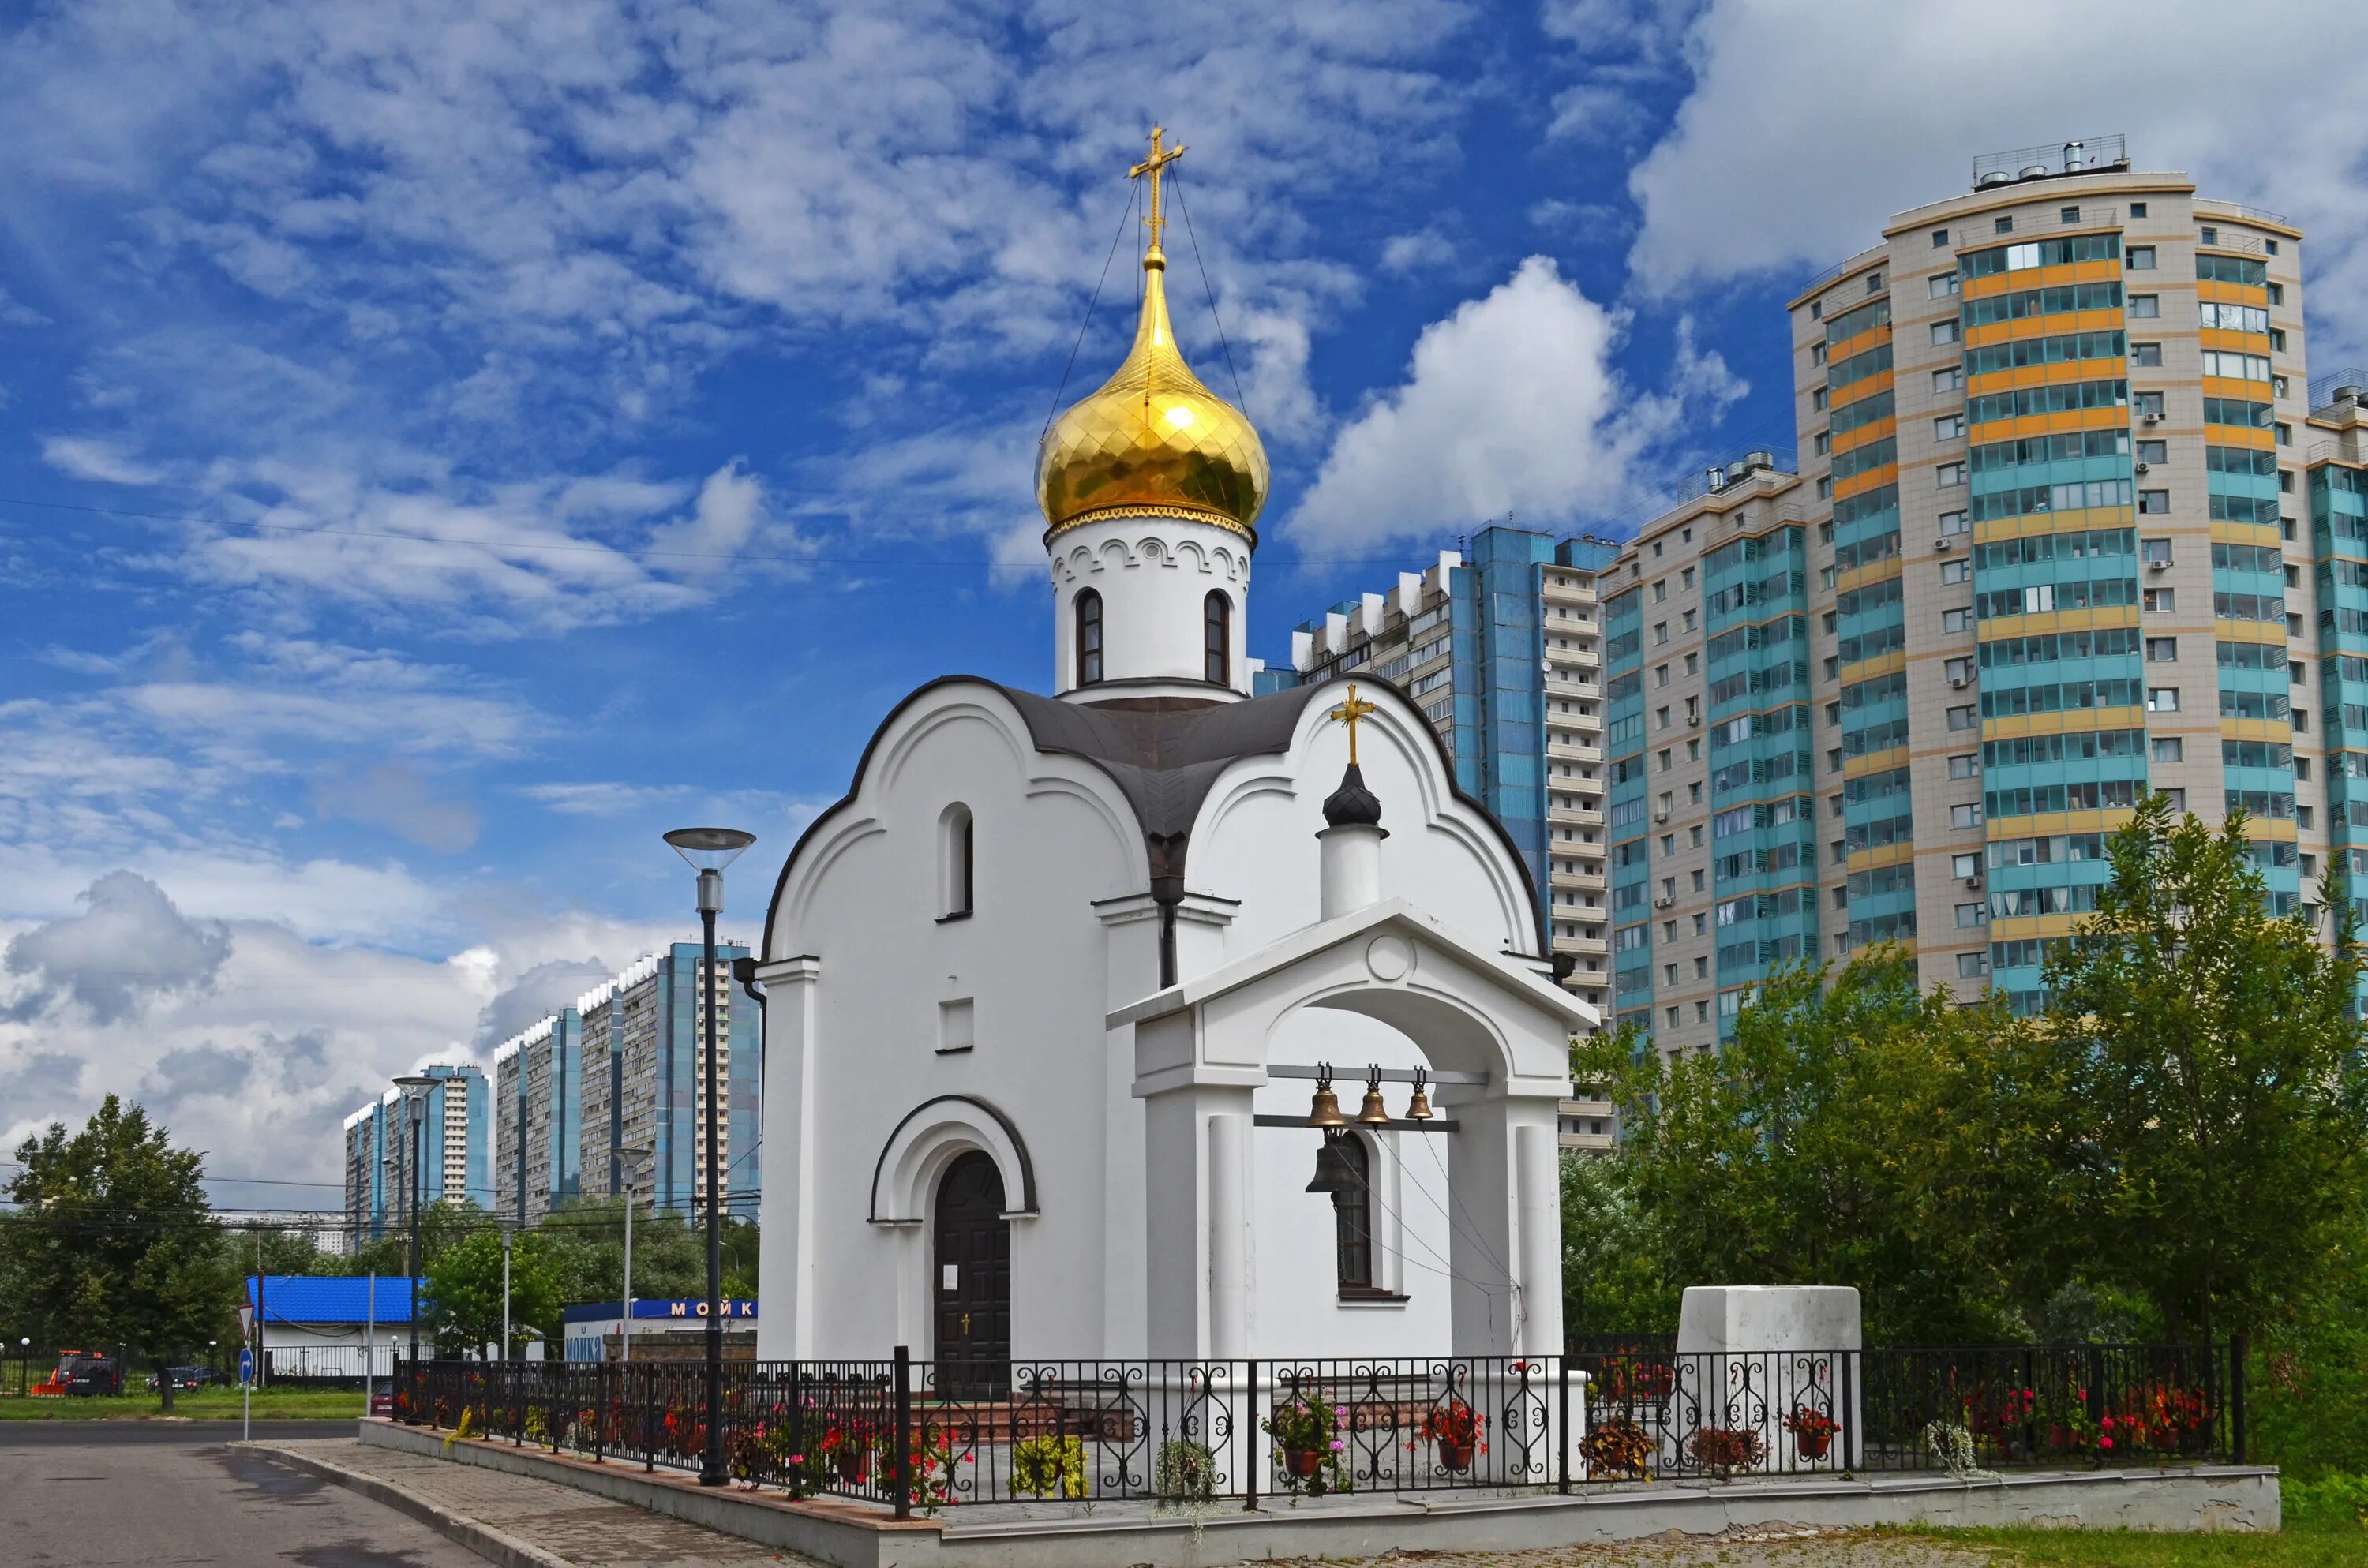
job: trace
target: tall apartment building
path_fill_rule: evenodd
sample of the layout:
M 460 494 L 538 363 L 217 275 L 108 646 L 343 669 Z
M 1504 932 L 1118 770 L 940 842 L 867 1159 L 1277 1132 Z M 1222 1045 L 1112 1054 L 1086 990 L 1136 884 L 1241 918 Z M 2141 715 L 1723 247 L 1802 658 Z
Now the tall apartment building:
M 577 1170 L 580 1191 L 610 1194 L 622 1191 L 621 1148 L 651 1149 L 643 1192 L 658 1210 L 688 1215 L 697 1211 L 706 1194 L 703 1049 L 710 1034 L 700 979 L 703 949 L 697 943 L 678 943 L 637 963 L 579 998 L 574 1009 L 579 1081 Z M 731 977 L 731 964 L 749 952 L 741 943 L 719 944 L 716 989 L 723 1011 L 712 1030 L 724 1099 L 720 1134 L 723 1201 L 734 1210 L 753 1219 L 761 1186 L 759 1079 L 762 1054 L 758 1002 Z M 735 1009 L 749 1019 L 750 1050 L 733 1051 L 732 1021 Z
M 426 1206 L 444 1202 L 490 1209 L 495 1199 L 490 1140 L 492 1119 L 488 1085 L 483 1069 L 475 1063 L 433 1064 L 419 1070 L 438 1082 L 425 1093 L 426 1109 L 419 1138 L 420 1198 Z M 389 1089 L 376 1103 L 360 1108 L 345 1120 L 346 1230 L 356 1241 L 371 1239 L 407 1222 L 412 1197 L 412 1142 L 399 1091 Z
M 1601 661 L 1595 577 L 1618 547 L 1591 537 L 1562 539 L 1505 525 L 1479 530 L 1463 551 L 1442 551 L 1425 572 L 1400 574 L 1395 587 L 1344 602 L 1294 631 L 1290 675 L 1275 672 L 1263 688 L 1364 671 L 1401 686 L 1421 707 L 1445 744 L 1460 788 L 1485 804 L 1504 826 L 1530 869 L 1565 986 L 1602 1008 L 1609 1005 L 1604 847 Z M 1565 1102 L 1562 1124 L 1565 1147 L 1602 1150 L 1611 1143 L 1610 1107 L 1592 1100 Z
M 2150 787 L 2214 822 L 2239 803 L 2277 905 L 2305 901 L 2328 844 L 2325 713 L 2340 721 L 2340 634 L 2341 539 L 2305 534 L 2301 233 L 2278 216 L 2197 196 L 2184 176 L 2135 172 L 2116 137 L 1979 159 L 1973 190 L 1898 214 L 1876 244 L 1827 271 L 1791 302 L 1801 471 L 1727 472 L 1643 529 L 1604 578 L 1615 994 L 1619 1017 L 1645 1025 L 1664 1050 L 1713 1045 L 1770 962 L 1895 939 L 1914 946 L 1926 983 L 2000 987 L 2026 1010 L 2040 1006 L 2043 956 L 2093 905 L 2105 836 Z M 2344 462 L 2324 461 L 2330 517 Z
M 581 1016 L 572 1007 L 545 1018 L 497 1048 L 495 1057 L 495 1199 L 497 1212 L 523 1226 L 547 1213 L 553 1204 L 581 1192 Z
M 2311 535 L 2312 575 L 2317 597 L 2319 729 L 2325 752 L 2328 834 L 2353 912 L 2368 923 L 2368 369 L 2353 367 L 2313 380 L 2301 458 Z

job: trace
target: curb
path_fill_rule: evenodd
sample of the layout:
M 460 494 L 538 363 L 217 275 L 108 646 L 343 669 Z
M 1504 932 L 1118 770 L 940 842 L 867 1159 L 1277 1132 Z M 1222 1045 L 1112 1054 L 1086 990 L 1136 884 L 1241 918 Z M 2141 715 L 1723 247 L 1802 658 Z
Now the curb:
M 245 1441 L 231 1447 L 274 1457 L 398 1511 L 502 1568 L 578 1568 L 574 1562 L 456 1512 L 420 1494 L 382 1479 L 275 1444 Z

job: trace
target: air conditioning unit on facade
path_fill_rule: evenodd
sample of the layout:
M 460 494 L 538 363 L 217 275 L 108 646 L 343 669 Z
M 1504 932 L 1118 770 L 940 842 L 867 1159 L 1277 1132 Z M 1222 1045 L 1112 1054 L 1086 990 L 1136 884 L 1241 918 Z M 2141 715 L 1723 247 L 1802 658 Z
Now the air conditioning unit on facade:
M 1944 535 L 1936 540 L 1935 548 L 1936 551 L 1946 552 L 1954 549 L 1954 540 L 1952 536 Z
M 2163 416 L 2159 412 L 2150 411 L 2142 415 L 2145 423 L 2150 426 L 2159 424 Z
M 2159 574 L 2167 571 L 2170 562 L 2166 560 L 2152 560 L 2147 563 L 2149 572 Z
M 1950 683 L 1952 688 L 1963 689 L 1970 686 L 1970 676 L 1961 674 L 1950 677 Z
M 1668 823 L 1669 818 L 1669 812 L 1666 811 L 1659 811 L 1655 812 L 1653 821 L 1657 824 Z
M 1984 886 L 1984 880 L 1979 875 L 1964 879 L 1964 887 L 1969 891 L 1978 891 Z
M 2143 460 L 2135 463 L 2135 472 L 2139 474 L 2144 474 L 2150 472 L 2150 464 Z
M 1666 910 L 1673 906 L 1674 900 L 1667 895 L 1655 899 L 1655 908 Z

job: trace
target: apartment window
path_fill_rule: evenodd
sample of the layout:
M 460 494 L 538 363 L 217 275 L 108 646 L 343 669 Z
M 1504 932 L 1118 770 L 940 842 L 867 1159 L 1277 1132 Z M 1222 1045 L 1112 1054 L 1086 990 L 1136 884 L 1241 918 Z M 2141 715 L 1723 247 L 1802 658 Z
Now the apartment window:
M 1822 320 L 1822 301 L 1811 301 L 1810 313 L 1813 320 Z
M 2183 743 L 2180 737 L 2157 737 L 2150 740 L 2149 760 L 2157 763 L 2177 763 L 2183 760 Z
M 2138 494 L 2138 513 L 2149 515 L 2167 515 L 2170 512 L 2169 494 L 2167 489 L 2141 490 Z
M 1988 971 L 1988 954 L 1984 949 L 1956 954 L 1957 971 L 1960 978 L 1976 979 L 1986 976 Z
M 2176 613 L 2176 597 L 2175 589 L 2167 587 L 2150 588 L 2144 589 L 2143 601 L 2144 613 Z
M 1822 411 L 1828 409 L 1830 398 L 1829 389 L 1821 385 L 1812 391 L 1812 403 L 1814 410 Z
M 1935 440 L 1946 440 L 1961 438 L 1965 435 L 1965 416 L 1960 412 L 1937 417 L 1933 420 L 1933 433 Z
M 1656 645 L 1666 644 L 1669 640 L 1668 627 L 1667 622 L 1656 622 L 1655 628 L 1655 640 Z
M 1694 960 L 1694 977 L 1698 979 L 1708 978 L 1708 959 L 1703 957 L 1697 957 Z
M 2061 222 L 2067 224 L 2076 224 L 2079 222 L 2081 210 L 2078 206 L 2065 206 L 2058 210 Z
M 1670 665 L 1665 664 L 1656 666 L 1656 687 L 1659 687 L 1668 686 L 1671 678 Z
M 1975 660 L 1970 657 L 1949 658 L 1945 663 L 1944 671 L 1947 677 L 1953 685 L 1971 681 L 1975 673 Z
M 2156 246 L 2129 246 L 2124 251 L 2125 267 L 2127 270 L 2152 270 L 2156 268 L 2157 260 Z
M 1964 384 L 1962 364 L 1934 370 L 1932 374 L 1932 388 L 1935 393 L 1949 393 L 1961 390 Z
M 2148 203 L 2145 201 L 2134 201 L 2129 204 L 2128 210 L 2129 215 L 2133 218 L 2146 218 L 2148 213 Z
M 2132 394 L 2133 412 L 2141 418 L 2161 419 L 2164 413 L 2164 395 L 2160 391 L 2149 392 L 2138 392 Z
M 1699 654 L 1695 653 L 1688 653 L 1684 658 L 1684 665 L 1685 672 L 1689 675 L 1693 675 L 1699 673 Z
M 2132 319 L 2156 319 L 2159 317 L 2159 296 L 2152 294 L 2134 294 L 2128 296 L 2126 301 L 2126 315 Z
M 1957 344 L 1961 339 L 1961 330 L 1959 322 L 1953 319 L 1932 323 L 1930 327 L 1930 340 L 1934 347 Z
M 2289 661 L 2290 683 L 2295 685 L 2306 684 L 2306 673 L 2305 667 L 2301 663 Z
M 1834 483 L 1830 474 L 1818 478 L 1816 488 L 1817 496 L 1821 500 L 1830 500 L 1834 493 Z
M 1979 777 L 1980 770 L 1978 752 L 1951 756 L 1948 759 L 1948 777 L 1952 779 L 1968 779 Z
M 1687 631 L 1691 632 L 1695 628 L 1698 611 L 1689 609 L 1683 612 L 1681 619 L 1682 629 Z
M 1950 243 L 1950 231 L 1944 227 L 1932 230 L 1930 235 L 1931 248 L 1947 248 Z
M 1828 749 L 1827 756 L 1828 771 L 1838 773 L 1843 770 L 1843 756 L 1839 747 Z
M 2185 792 L 2183 788 L 2172 788 L 2162 790 L 2167 799 L 2170 810 L 2175 812 L 2182 812 L 2186 810 Z
M 2177 687 L 2149 687 L 2146 693 L 2146 710 L 2152 712 L 2177 712 L 2180 707 L 2180 693 Z
M 1972 574 L 1971 562 L 1963 558 L 1942 561 L 1940 570 L 1941 581 L 1945 585 L 1959 584 L 1970 581 Z
M 1810 353 L 1813 365 L 1823 366 L 1826 362 L 1826 346 L 1823 340 L 1811 344 Z
M 1654 598 L 1655 602 L 1663 602 L 1667 600 L 1668 585 L 1666 579 L 1656 582 L 1653 585 Z
M 2267 283 L 2267 301 L 2272 306 L 2281 305 L 2284 302 L 2284 293 L 2283 284 L 2273 281 Z
M 2130 346 L 2131 362 L 2135 368 L 2158 368 L 2162 365 L 2161 345 L 2157 343 L 2134 343 Z
M 1979 802 L 1958 803 L 1951 806 L 1951 824 L 1953 830 L 1979 827 L 1982 822 L 1982 808 Z
M 1985 903 L 1975 903 L 1954 905 L 1955 924 L 1959 928 L 1978 927 L 1987 924 L 1987 912 Z
M 1823 456 L 1830 454 L 1833 440 L 1829 432 L 1821 431 L 1815 437 L 1814 449 L 1817 455 Z
M 2271 328 L 2269 334 L 2271 347 L 2274 352 L 2283 352 L 2286 348 L 2286 335 L 2283 329 Z
M 2149 637 L 2145 641 L 2145 657 L 2149 662 L 2176 662 L 2178 658 L 2178 645 L 2175 638 L 2166 637 Z
M 2276 422 L 2273 426 L 2275 443 L 2280 446 L 2291 446 L 2293 442 L 2292 426 L 2284 422 Z
M 1962 633 L 1972 630 L 1973 617 L 1970 608 L 1944 609 L 1941 614 L 1941 628 L 1944 633 Z
M 2281 469 L 2278 473 L 2278 486 L 2281 494 L 2291 494 L 2293 490 L 2293 474 L 2291 471 Z
M 2173 541 L 2167 538 L 2149 538 L 2140 540 L 2140 555 L 2144 563 L 2169 565 L 2173 559 Z
M 1680 583 L 1682 587 L 1689 588 L 1694 586 L 1695 575 L 1695 568 L 1689 566 L 1682 569 L 1680 574 Z M 1688 530 L 1688 542 L 1690 542 L 1690 530 Z
M 1694 869 L 1691 874 L 1691 891 L 1698 892 L 1704 891 L 1704 872 L 1700 869 Z
M 1982 875 L 1981 855 L 1977 853 L 1962 853 L 1952 856 L 1952 874 L 1961 879 L 1972 879 Z
M 1963 461 L 1937 464 L 1935 471 L 1936 483 L 1940 488 L 1962 487 L 1965 483 L 1966 466 Z
M 1943 535 L 1961 535 L 1969 531 L 1968 513 L 1964 510 L 1954 510 L 1939 514 L 1938 520 L 1939 532 Z
M 1957 274 L 1952 271 L 1930 277 L 1928 280 L 1928 298 L 1940 298 L 1954 296 L 1960 292 L 1960 283 Z
M 2307 831 L 2314 827 L 2314 818 L 2313 808 L 2307 805 L 2297 804 L 2295 808 L 2295 818 L 2297 828 Z
M 2266 254 L 2271 256 L 2280 255 L 2280 241 L 2273 239 L 2264 239 L 2263 243 Z
M 2271 377 L 2273 397 L 2283 398 L 2289 395 L 2290 388 L 2288 378 L 2282 374 Z
M 1828 519 L 1818 524 L 1818 541 L 1821 545 L 1831 546 L 1834 541 L 1834 524 Z
M 2205 245 L 2217 245 L 2219 242 L 2217 226 L 2204 225 L 2200 230 L 2200 243 Z
M 1994 221 L 1994 233 L 2004 234 L 2013 232 L 2014 222 L 2011 215 L 1997 217 Z
M 1978 718 L 1976 707 L 1972 705 L 1949 708 L 1946 711 L 1947 726 L 1951 731 L 1966 731 L 1978 728 Z
M 1665 730 L 1671 726 L 1671 710 L 1666 706 L 1656 709 L 1656 729 Z
M 1829 680 L 1837 678 L 1839 667 L 1839 656 L 1829 655 L 1824 660 L 1824 670 L 1825 677 Z
M 1884 282 L 1884 274 L 1878 270 L 1868 275 L 1866 281 L 1866 292 L 1871 295 L 1881 291 Z
M 2167 441 L 2157 440 L 2141 440 L 2135 443 L 2135 457 L 2138 463 L 2151 465 L 2167 461 Z

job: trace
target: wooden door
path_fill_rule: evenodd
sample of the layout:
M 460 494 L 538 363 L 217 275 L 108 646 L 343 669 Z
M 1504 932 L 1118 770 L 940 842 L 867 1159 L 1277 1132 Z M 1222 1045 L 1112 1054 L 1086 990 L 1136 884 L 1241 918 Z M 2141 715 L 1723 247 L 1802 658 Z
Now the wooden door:
M 1010 1351 L 1009 1291 L 1009 1222 L 1001 1217 L 1007 1202 L 1000 1173 L 990 1156 L 975 1151 L 958 1156 L 939 1182 L 936 1210 L 933 1278 L 939 1391 L 947 1397 L 999 1398 L 1008 1391 Z

